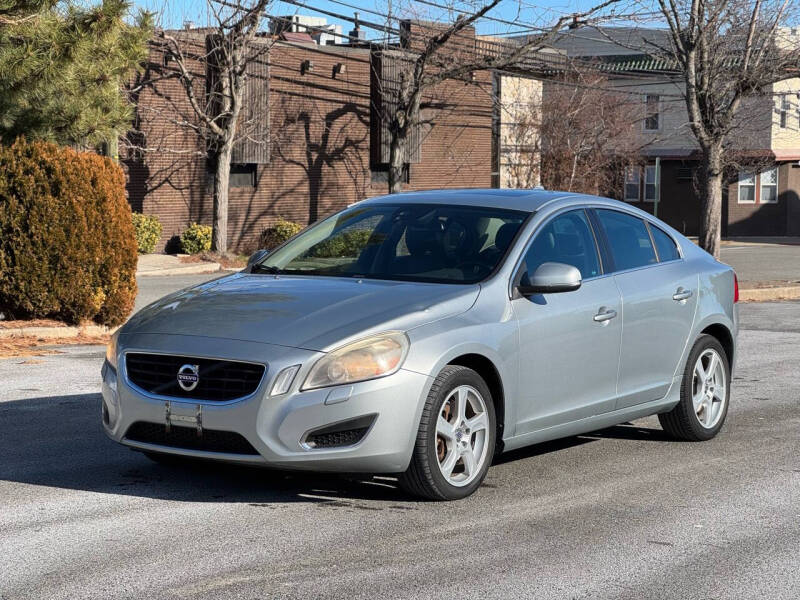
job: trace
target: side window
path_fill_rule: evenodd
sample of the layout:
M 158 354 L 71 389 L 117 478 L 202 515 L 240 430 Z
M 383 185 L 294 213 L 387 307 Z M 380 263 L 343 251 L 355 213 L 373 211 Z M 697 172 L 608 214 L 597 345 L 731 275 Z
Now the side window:
M 597 209 L 597 215 L 606 233 L 615 267 L 615 271 L 624 270 L 657 263 L 656 255 L 644 221 L 631 215 L 613 210 Z
M 600 267 L 594 238 L 585 211 L 581 209 L 565 213 L 554 218 L 536 233 L 535 237 L 525 256 L 525 261 L 528 273 L 532 273 L 542 264 L 546 262 L 558 262 L 575 266 L 580 272 L 583 280 L 600 274 Z
M 658 254 L 659 262 L 665 262 L 680 259 L 680 254 L 676 245 L 672 238 L 656 226 L 650 225 L 650 229 Z

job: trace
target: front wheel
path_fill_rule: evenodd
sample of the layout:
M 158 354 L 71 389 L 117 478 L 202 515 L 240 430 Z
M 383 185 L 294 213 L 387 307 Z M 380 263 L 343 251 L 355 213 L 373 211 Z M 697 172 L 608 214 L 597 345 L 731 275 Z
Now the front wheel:
M 400 478 L 400 484 L 407 491 L 415 495 L 434 500 L 454 500 L 469 496 L 481 485 L 494 456 L 496 424 L 494 407 L 490 391 L 484 380 L 473 370 L 463 366 L 449 365 L 438 375 L 426 399 L 411 461 L 407 470 Z
M 717 339 L 712 336 L 703 334 L 699 337 L 691 351 L 684 371 L 679 402 L 672 411 L 658 415 L 662 427 L 667 433 L 676 438 L 691 441 L 704 441 L 713 438 L 722 427 L 727 414 L 730 392 L 730 368 L 727 354 Z

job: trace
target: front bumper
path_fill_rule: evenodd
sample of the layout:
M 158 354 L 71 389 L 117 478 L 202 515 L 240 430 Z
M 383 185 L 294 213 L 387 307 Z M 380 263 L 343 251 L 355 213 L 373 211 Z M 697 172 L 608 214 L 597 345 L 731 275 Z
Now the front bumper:
M 158 336 L 148 335 L 121 336 L 119 343 L 118 371 L 106 363 L 103 368 L 103 426 L 111 439 L 137 449 L 281 468 L 323 471 L 392 473 L 404 471 L 409 463 L 415 440 L 424 398 L 430 386 L 430 377 L 402 369 L 391 376 L 344 386 L 331 387 L 301 392 L 299 388 L 312 364 L 321 354 L 316 352 L 266 344 L 184 336 Z M 203 402 L 150 395 L 129 382 L 126 377 L 124 355 L 126 351 L 141 351 L 267 363 L 267 371 L 255 393 L 243 399 L 226 402 Z M 235 432 L 244 437 L 259 454 L 237 454 L 182 448 L 131 440 L 125 436 L 133 423 L 142 422 L 163 425 L 169 417 L 173 423 L 193 423 L 198 411 L 201 415 L 201 430 Z M 342 422 L 369 416 L 370 428 L 355 445 L 331 448 L 315 448 L 307 443 L 309 433 Z M 268 396 L 275 377 L 283 368 L 295 364 L 303 364 L 289 391 L 281 396 Z

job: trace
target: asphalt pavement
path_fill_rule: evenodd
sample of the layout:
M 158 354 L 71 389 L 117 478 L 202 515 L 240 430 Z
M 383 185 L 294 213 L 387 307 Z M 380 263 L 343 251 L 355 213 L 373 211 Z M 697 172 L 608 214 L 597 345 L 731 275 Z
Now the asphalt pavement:
M 772 243 L 766 244 L 738 243 L 734 241 L 721 247 L 720 256 L 721 261 L 732 266 L 736 272 L 741 284 L 746 287 L 750 284 L 758 282 L 764 283 L 769 282 L 800 282 L 800 243 Z M 794 242 L 797 238 L 788 238 Z
M 715 441 L 683 444 L 666 439 L 654 418 L 505 454 L 489 472 L 485 485 L 471 498 L 455 503 L 420 502 L 402 494 L 389 479 L 300 475 L 223 466 L 164 467 L 109 441 L 101 431 L 98 386 L 103 350 L 98 347 L 63 347 L 58 355 L 0 360 L 0 596 L 1 600 L 70 599 L 384 598 L 689 599 L 800 598 L 800 368 L 800 303 L 741 304 L 740 352 L 727 424 Z
M 135 312 L 154 301 L 172 292 L 225 276 L 230 275 L 230 273 L 224 272 L 217 272 L 208 274 L 190 275 L 166 276 L 141 276 L 137 278 L 138 291 L 134 308 Z

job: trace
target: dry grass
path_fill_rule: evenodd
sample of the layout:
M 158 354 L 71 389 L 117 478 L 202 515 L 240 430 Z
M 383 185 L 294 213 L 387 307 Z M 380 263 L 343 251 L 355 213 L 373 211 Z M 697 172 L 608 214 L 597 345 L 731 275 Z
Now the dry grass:
M 212 252 L 204 252 L 193 255 L 181 256 L 180 261 L 184 263 L 217 262 L 225 269 L 232 268 L 244 268 L 247 264 L 248 256 L 244 255 L 239 255 L 231 253 L 224 254 L 220 254 Z
M 48 319 L 34 319 L 32 320 L 8 320 L 0 321 L 0 329 L 10 329 L 28 327 L 68 327 L 64 322 Z
M 109 336 L 93 336 L 81 334 L 76 337 L 62 338 L 50 338 L 46 339 L 33 337 L 16 337 L 0 339 L 0 359 L 18 357 L 31 357 L 58 354 L 62 352 L 52 346 L 72 345 L 85 345 L 104 344 L 108 342 Z M 25 363 L 36 364 L 32 360 Z

